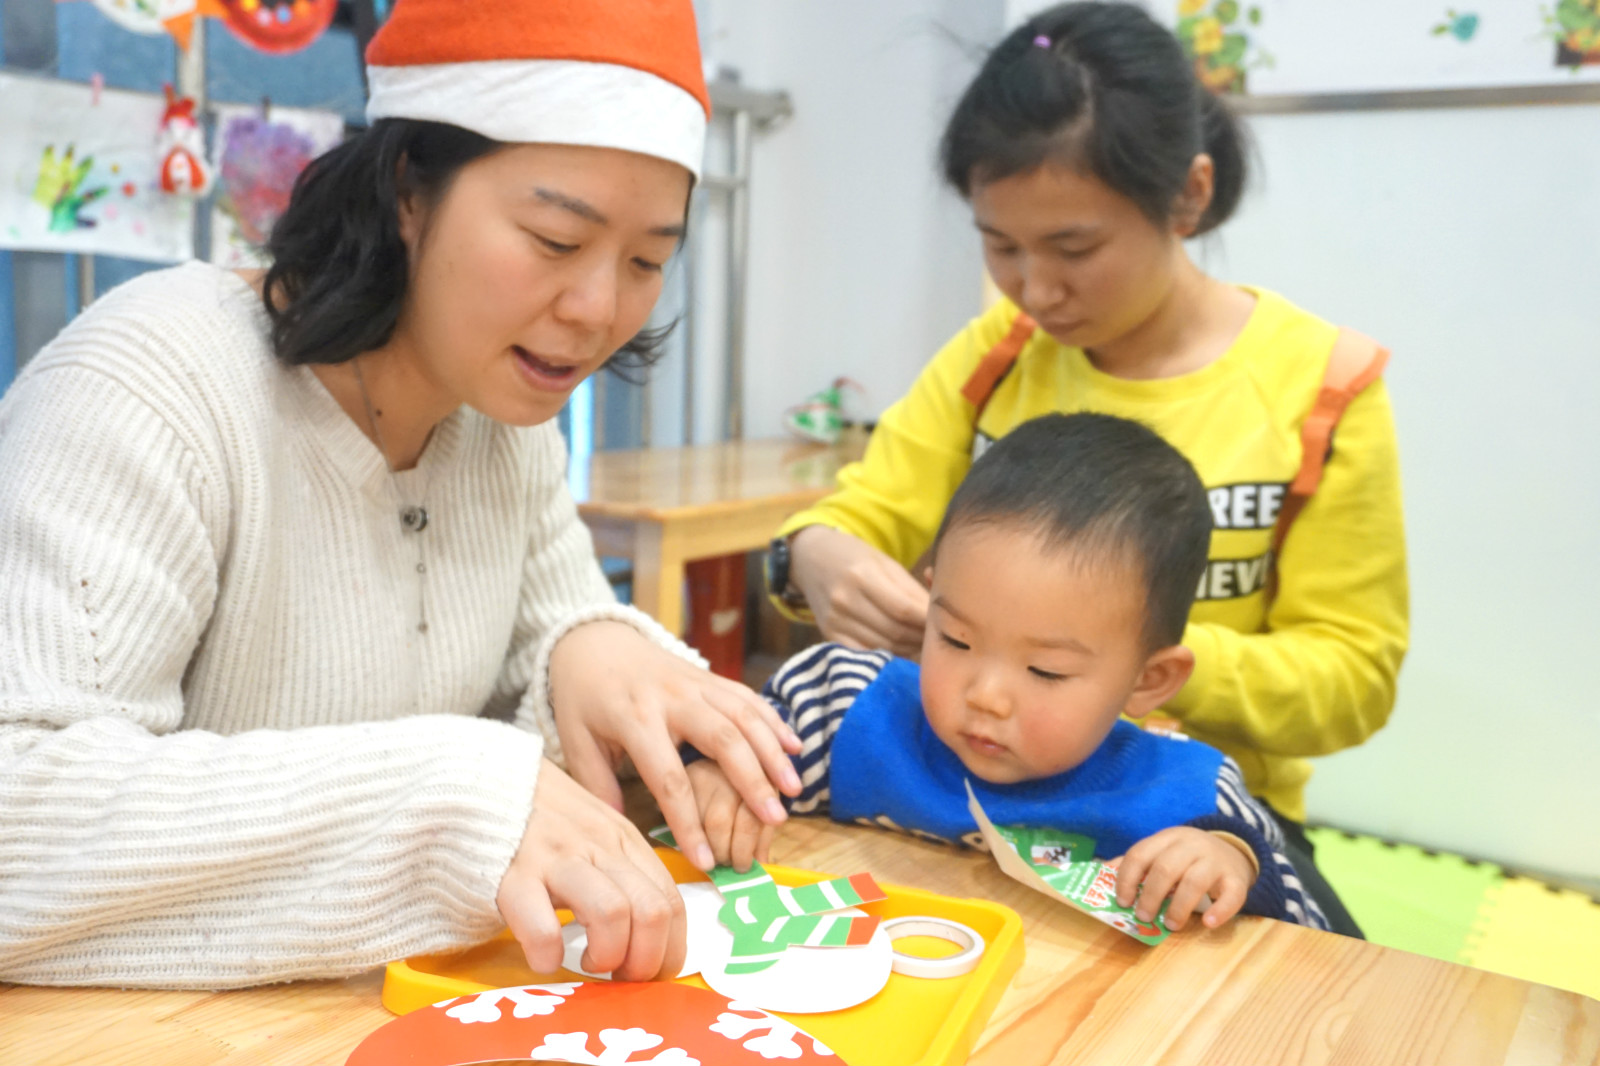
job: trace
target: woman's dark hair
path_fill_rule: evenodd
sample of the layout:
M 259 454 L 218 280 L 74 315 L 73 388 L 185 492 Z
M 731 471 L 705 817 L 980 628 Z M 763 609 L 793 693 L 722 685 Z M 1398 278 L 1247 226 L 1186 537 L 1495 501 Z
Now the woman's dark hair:
M 1064 162 L 1087 171 L 1138 206 L 1151 221 L 1164 225 L 1170 220 L 1195 156 L 1203 152 L 1214 160 L 1214 193 L 1198 222 L 1196 236 L 1220 226 L 1236 210 L 1246 182 L 1248 141 L 1241 123 L 1220 98 L 1200 85 L 1178 39 L 1143 10 L 1129 3 L 1075 2 L 1049 8 L 1028 20 L 993 48 L 952 114 L 941 141 L 941 165 L 945 179 L 966 198 L 975 185 L 1030 171 L 1047 161 Z
M 407 196 L 420 196 L 429 206 L 440 201 L 460 168 L 503 147 L 502 143 L 450 124 L 407 119 L 382 119 L 311 162 L 296 181 L 287 210 L 276 222 L 265 246 L 271 260 L 263 288 L 275 354 L 286 365 L 342 363 L 389 341 L 396 325 L 408 284 L 409 262 L 399 223 L 400 202 Z M 670 326 L 642 331 L 607 361 L 608 370 L 648 366 L 659 358 Z

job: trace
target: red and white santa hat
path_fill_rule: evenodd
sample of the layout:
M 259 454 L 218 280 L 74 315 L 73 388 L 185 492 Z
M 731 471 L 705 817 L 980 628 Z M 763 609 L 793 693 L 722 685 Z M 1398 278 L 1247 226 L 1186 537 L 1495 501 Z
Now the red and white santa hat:
M 368 119 L 409 118 L 454 124 L 501 142 L 586 145 L 635 151 L 679 163 L 699 178 L 710 111 L 691 0 L 399 0 L 388 22 L 377 32 L 366 52 L 369 81 Z

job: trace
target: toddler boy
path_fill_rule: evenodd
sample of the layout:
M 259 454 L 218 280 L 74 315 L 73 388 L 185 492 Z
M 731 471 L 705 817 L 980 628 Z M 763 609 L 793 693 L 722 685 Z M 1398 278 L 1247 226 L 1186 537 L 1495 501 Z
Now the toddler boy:
M 1144 731 L 1128 721 L 1159 708 L 1182 688 L 1194 668 L 1193 653 L 1179 643 L 1207 558 L 1212 518 L 1203 485 L 1188 461 L 1153 431 L 1121 418 L 1081 413 L 1048 415 L 1018 427 L 979 458 L 953 497 L 933 547 L 929 618 L 918 663 L 834 644 L 819 645 L 789 660 L 766 686 L 765 695 L 800 735 L 805 748 L 794 760 L 805 789 L 789 808 L 970 844 L 981 842 L 967 805 L 967 780 L 995 824 L 1056 828 L 1090 836 L 1100 859 L 1118 859 L 1118 900 L 1149 922 L 1169 898 L 1166 925 L 1182 930 L 1204 896 L 1211 898 L 1202 923 L 1215 928 L 1241 910 L 1322 929 L 1328 924 L 1299 882 L 1274 819 L 1247 793 L 1238 766 L 1215 749 L 1196 741 Z M 712 762 L 701 760 L 688 768 L 717 859 L 745 868 L 770 837 Z

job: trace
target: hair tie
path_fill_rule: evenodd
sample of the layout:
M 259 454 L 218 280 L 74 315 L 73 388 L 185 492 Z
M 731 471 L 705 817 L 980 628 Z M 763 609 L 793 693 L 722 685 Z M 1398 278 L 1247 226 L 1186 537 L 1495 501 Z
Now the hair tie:
M 1033 44 L 1037 47 L 1048 50 L 1052 47 L 1052 42 L 1048 36 L 1040 34 L 1033 39 Z

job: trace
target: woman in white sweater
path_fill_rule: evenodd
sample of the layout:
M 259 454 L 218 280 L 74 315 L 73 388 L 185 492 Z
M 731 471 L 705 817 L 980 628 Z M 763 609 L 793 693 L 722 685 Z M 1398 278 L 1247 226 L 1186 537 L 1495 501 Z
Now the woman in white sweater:
M 404 955 L 470 945 L 508 923 L 537 970 L 554 970 L 561 953 L 554 906 L 571 906 L 590 929 L 589 965 L 639 978 L 678 970 L 684 946 L 679 896 L 642 838 L 616 811 L 616 766 L 629 755 L 693 856 L 704 841 L 676 746 L 687 741 L 721 761 L 753 807 L 783 818 L 771 781 L 798 792 L 784 749 L 799 745 L 753 693 L 705 673 L 697 656 L 645 617 L 615 603 L 566 488 L 564 447 L 553 420 L 574 387 L 612 357 L 647 358 L 657 338 L 641 332 L 679 239 L 708 114 L 690 3 L 566 5 L 561 14 L 460 0 L 403 0 L 368 52 L 373 126 L 311 166 L 269 244 L 274 266 L 261 278 L 195 263 L 148 275 L 108 294 L 39 354 L 0 403 L 0 981 L 217 988 L 358 971 Z

